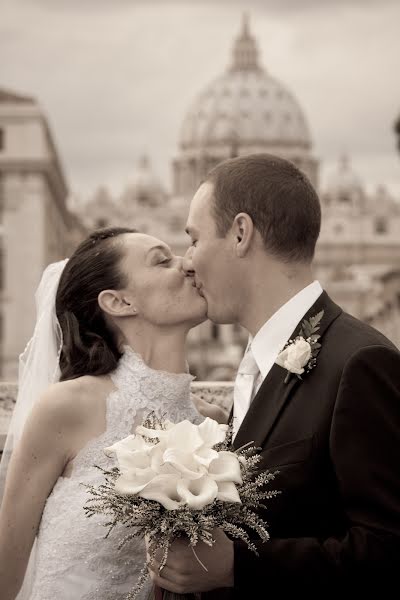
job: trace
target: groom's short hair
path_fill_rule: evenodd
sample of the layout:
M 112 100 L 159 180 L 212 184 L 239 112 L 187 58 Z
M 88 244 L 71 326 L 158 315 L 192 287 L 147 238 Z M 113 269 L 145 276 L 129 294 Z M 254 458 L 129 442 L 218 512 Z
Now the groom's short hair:
M 213 184 L 213 211 L 218 235 L 224 238 L 231 227 L 236 215 L 241 212 L 248 213 L 262 237 L 266 251 L 287 262 L 312 262 L 321 224 L 321 208 L 317 193 L 304 173 L 288 160 L 269 154 L 254 154 L 246 156 L 225 160 L 212 169 L 204 180 Z

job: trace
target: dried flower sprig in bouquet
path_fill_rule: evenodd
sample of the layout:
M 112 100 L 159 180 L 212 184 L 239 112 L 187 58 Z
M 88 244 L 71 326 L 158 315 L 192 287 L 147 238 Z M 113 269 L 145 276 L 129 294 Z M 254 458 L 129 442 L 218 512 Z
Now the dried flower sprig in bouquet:
M 198 426 L 184 420 L 176 424 L 158 418 L 152 412 L 135 433 L 105 449 L 107 455 L 116 455 L 119 466 L 106 470 L 99 467 L 104 475 L 104 483 L 98 486 L 87 486 L 90 496 L 84 508 L 88 517 L 98 514 L 107 516 L 108 536 L 117 524 L 124 524 L 129 530 L 120 543 L 120 547 L 133 538 L 146 536 L 157 543 L 151 545 L 150 563 L 154 560 L 156 551 L 162 551 L 160 569 L 165 565 L 170 544 L 178 537 L 186 536 L 196 557 L 195 547 L 199 540 L 212 547 L 213 542 L 212 531 L 216 528 L 222 529 L 228 536 L 244 541 L 250 550 L 258 554 L 247 530 L 253 530 L 265 543 L 269 538 L 267 524 L 256 512 L 261 508 L 266 508 L 264 502 L 278 494 L 277 490 L 267 491 L 266 486 L 274 477 L 274 473 L 259 470 L 260 455 L 255 447 L 246 446 L 234 451 L 231 446 L 232 428 L 207 418 Z M 135 587 L 127 596 L 127 600 L 134 600 L 149 576 L 146 562 Z M 164 591 L 164 599 L 172 596 L 169 592 Z

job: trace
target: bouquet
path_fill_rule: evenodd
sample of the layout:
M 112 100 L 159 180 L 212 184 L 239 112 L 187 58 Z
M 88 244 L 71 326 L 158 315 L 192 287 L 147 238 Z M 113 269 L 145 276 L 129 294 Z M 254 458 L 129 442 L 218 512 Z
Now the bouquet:
M 257 466 L 261 458 L 257 453 L 257 448 L 247 445 L 236 451 L 231 449 L 232 428 L 207 418 L 198 426 L 186 420 L 175 424 L 167 420 L 158 419 L 152 412 L 133 434 L 104 450 L 107 456 L 117 456 L 118 466 L 107 470 L 98 467 L 104 474 L 104 483 L 98 486 L 86 485 L 91 496 L 84 507 L 87 517 L 97 514 L 105 515 L 110 518 L 105 524 L 109 529 L 106 538 L 118 523 L 124 524 L 130 530 L 120 543 L 120 547 L 133 538 L 146 536 L 151 540 L 150 563 L 154 560 L 156 552 L 161 549 L 162 555 L 160 569 L 165 565 L 170 544 L 178 537 L 186 536 L 196 558 L 196 545 L 200 540 L 211 546 L 213 542 L 212 532 L 214 528 L 221 528 L 229 537 L 243 540 L 251 551 L 258 553 L 248 533 L 249 529 L 254 531 L 263 542 L 269 539 L 267 524 L 257 514 L 256 510 L 265 506 L 264 501 L 278 495 L 278 490 L 266 491 L 265 487 L 274 477 L 274 473 L 259 470 Z M 137 585 L 127 596 L 127 600 L 134 600 L 148 577 L 147 563 L 144 563 Z M 164 590 L 164 596 L 158 591 L 158 597 L 168 598 L 170 593 Z

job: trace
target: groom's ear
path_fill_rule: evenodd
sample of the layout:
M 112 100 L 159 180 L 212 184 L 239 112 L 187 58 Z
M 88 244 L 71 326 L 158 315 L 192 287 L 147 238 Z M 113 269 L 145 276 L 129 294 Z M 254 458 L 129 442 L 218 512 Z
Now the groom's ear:
M 252 218 L 246 213 L 239 213 L 235 218 L 231 229 L 235 239 L 235 247 L 236 253 L 239 258 L 243 258 L 248 252 L 254 238 L 254 234 L 255 230 Z
M 137 311 L 133 304 L 132 298 L 128 295 L 118 290 L 103 290 L 98 297 L 98 304 L 103 311 L 110 316 L 114 317 L 131 316 L 137 314 Z

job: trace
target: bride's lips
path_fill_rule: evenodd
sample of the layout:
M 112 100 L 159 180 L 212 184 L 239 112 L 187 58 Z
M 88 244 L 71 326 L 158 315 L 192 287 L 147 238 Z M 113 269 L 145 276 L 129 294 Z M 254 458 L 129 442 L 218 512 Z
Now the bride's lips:
M 193 279 L 192 286 L 197 292 L 200 296 L 204 298 L 204 295 L 202 291 L 202 286 L 197 284 L 196 283 Z

